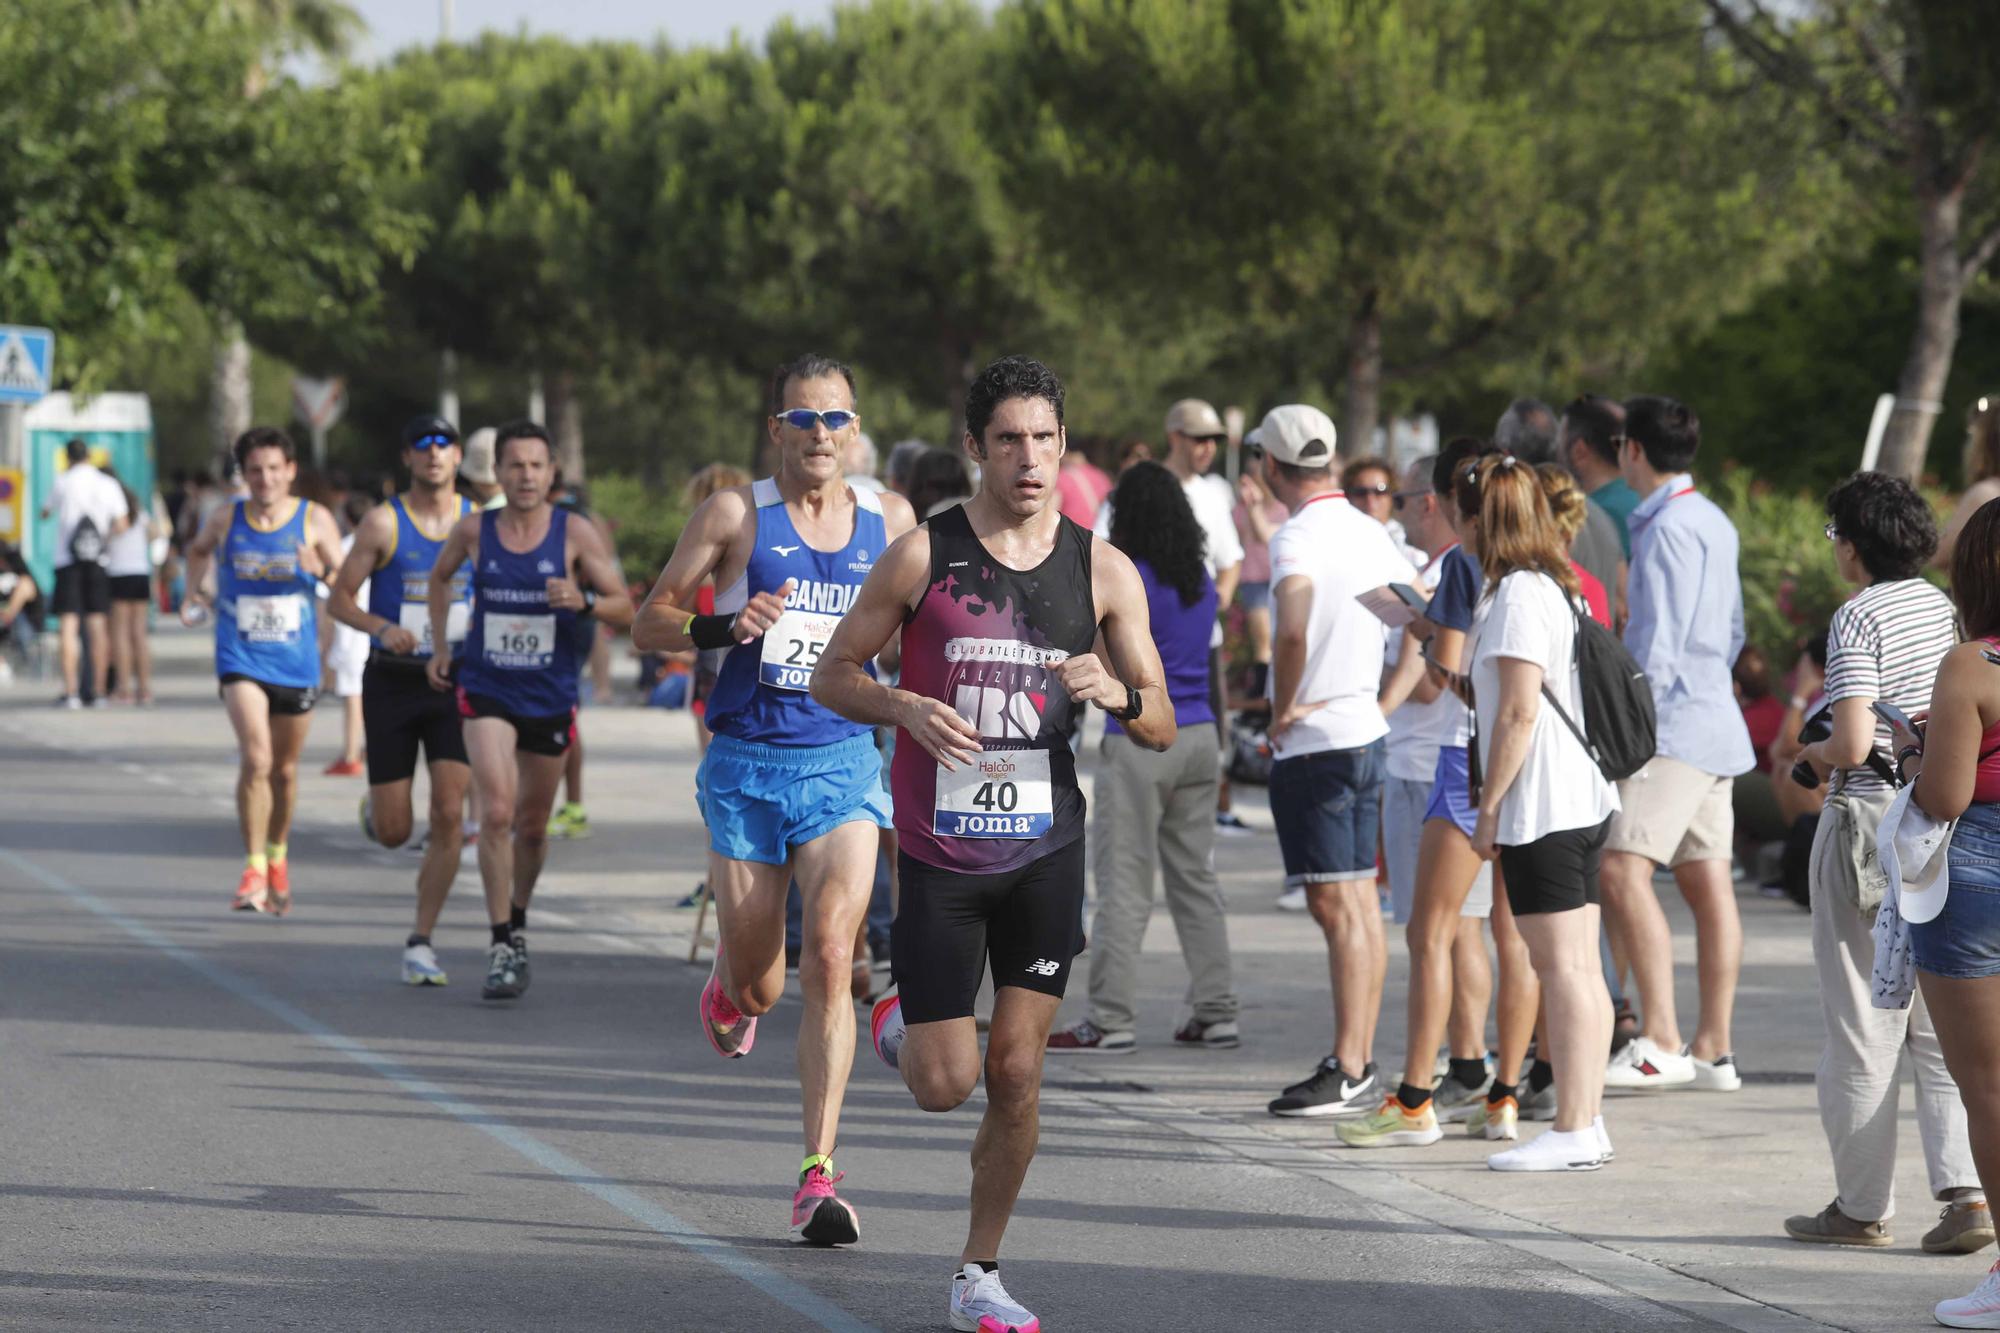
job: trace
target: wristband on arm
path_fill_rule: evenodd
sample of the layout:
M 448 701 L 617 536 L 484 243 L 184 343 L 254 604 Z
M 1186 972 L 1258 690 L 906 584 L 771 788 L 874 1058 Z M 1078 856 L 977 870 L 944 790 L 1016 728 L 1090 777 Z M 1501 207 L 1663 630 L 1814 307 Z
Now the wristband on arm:
M 683 627 L 696 649 L 710 650 L 733 647 L 737 642 L 733 631 L 734 615 L 706 615 L 696 614 L 690 616 Z

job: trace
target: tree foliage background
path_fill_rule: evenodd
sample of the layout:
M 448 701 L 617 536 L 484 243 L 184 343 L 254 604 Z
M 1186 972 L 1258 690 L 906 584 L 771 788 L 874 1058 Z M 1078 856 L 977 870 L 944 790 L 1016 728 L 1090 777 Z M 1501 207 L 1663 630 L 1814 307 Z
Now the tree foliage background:
M 151 392 L 169 466 L 204 466 L 216 452 L 210 365 L 238 322 L 257 353 L 249 386 L 259 418 L 283 417 L 289 373 L 345 374 L 352 406 L 331 441 L 336 464 L 385 469 L 399 423 L 454 383 L 467 427 L 519 414 L 537 386 L 572 470 L 624 474 L 658 497 L 708 459 L 753 460 L 766 368 L 808 346 L 854 362 L 872 436 L 949 441 L 970 373 L 1005 351 L 1041 354 L 1070 381 L 1073 432 L 1154 436 L 1166 401 L 1189 392 L 1250 411 L 1299 396 L 1328 406 L 1353 440 L 1390 412 L 1433 411 L 1445 432 L 1485 431 L 1511 396 L 1664 390 L 1688 398 L 1707 422 L 1706 468 L 1738 463 L 1778 487 L 1819 486 L 1853 466 L 1874 398 L 1905 372 L 1927 273 L 1921 189 L 1843 139 L 1786 73 L 1737 39 L 1732 20 L 1823 72 L 1880 35 L 1949 33 L 1852 72 L 1863 99 L 1921 93 L 1974 202 L 1992 197 L 1996 31 L 1945 0 L 1862 0 L 1787 7 L 1789 27 L 1720 0 L 1014 0 L 989 13 L 963 0 L 877 0 L 715 50 L 496 35 L 297 78 L 282 52 L 341 47 L 340 5 L 236 0 L 8 0 L 0 34 L 0 318 L 56 327 L 64 382 Z M 1931 470 L 1952 479 L 1963 404 L 2000 381 L 1991 277 L 1961 268 L 1963 308 Z

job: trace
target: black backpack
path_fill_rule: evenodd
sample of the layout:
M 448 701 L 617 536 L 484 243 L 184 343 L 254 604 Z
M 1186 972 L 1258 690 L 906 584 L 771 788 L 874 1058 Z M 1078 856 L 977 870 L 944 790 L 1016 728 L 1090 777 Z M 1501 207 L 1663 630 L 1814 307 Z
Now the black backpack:
M 1619 781 L 1640 770 L 1657 752 L 1657 724 L 1654 700 L 1645 674 L 1617 635 L 1582 612 L 1572 601 L 1571 609 L 1576 622 L 1575 657 L 1579 678 L 1583 726 L 1579 726 L 1543 680 L 1542 693 L 1608 780 Z
M 70 538 L 69 554 L 73 563 L 81 565 L 100 563 L 104 553 L 105 545 L 103 537 L 93 519 L 86 515 L 80 519 Z

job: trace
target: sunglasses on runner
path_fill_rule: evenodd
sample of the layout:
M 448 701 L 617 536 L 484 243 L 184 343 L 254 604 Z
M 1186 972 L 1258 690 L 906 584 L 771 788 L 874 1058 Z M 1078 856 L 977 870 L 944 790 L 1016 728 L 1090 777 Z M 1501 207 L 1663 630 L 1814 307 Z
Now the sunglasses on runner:
M 434 433 L 422 436 L 413 441 L 409 442 L 408 447 L 415 450 L 427 452 L 434 448 L 450 447 L 455 445 L 459 442 L 452 436 Z
M 838 432 L 858 420 L 858 413 L 843 409 L 834 409 L 823 411 L 804 408 L 796 408 L 775 413 L 774 418 L 797 430 L 806 431 L 813 429 L 816 424 L 823 423 L 829 431 Z

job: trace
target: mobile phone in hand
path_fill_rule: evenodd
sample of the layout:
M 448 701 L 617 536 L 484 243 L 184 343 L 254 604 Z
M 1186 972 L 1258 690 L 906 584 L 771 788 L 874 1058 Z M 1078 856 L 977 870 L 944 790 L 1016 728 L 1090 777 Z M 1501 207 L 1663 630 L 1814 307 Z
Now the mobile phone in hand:
M 1921 736 L 1920 730 L 1902 710 L 1894 705 L 1876 699 L 1871 704 L 1871 711 L 1893 730 Z

